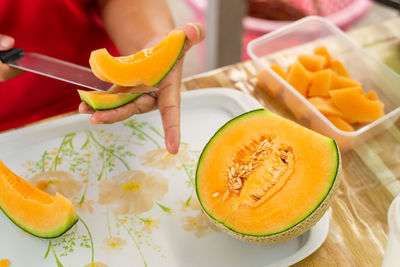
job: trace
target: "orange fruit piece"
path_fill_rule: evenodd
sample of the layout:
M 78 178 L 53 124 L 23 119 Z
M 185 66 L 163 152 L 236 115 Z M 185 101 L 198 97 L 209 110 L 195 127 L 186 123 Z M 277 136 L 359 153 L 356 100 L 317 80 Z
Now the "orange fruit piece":
M 354 128 L 348 123 L 340 117 L 336 116 L 327 115 L 326 117 L 334 126 L 343 131 L 350 132 L 354 131 Z
M 316 96 L 329 97 L 329 90 L 331 89 L 332 85 L 333 76 L 334 74 L 332 70 L 328 69 L 324 70 L 323 70 L 313 73 L 311 77 L 310 84 L 308 91 L 308 96 L 313 97 L 311 96 Z
M 363 90 L 359 87 L 351 87 L 353 88 L 348 88 L 333 90 L 329 91 L 333 103 L 342 113 L 352 121 L 363 123 L 368 123 L 373 121 L 383 116 L 384 114 L 384 106 L 382 102 L 378 100 L 370 100 L 363 94 Z
M 310 83 L 311 75 L 298 60 L 293 65 L 288 75 L 288 82 L 299 92 L 304 96 L 306 96 L 309 83 Z
M 312 72 L 315 72 L 321 70 L 326 66 L 327 62 L 326 58 L 323 56 L 319 55 L 315 55 L 301 54 L 298 58 L 298 59 L 306 69 Z

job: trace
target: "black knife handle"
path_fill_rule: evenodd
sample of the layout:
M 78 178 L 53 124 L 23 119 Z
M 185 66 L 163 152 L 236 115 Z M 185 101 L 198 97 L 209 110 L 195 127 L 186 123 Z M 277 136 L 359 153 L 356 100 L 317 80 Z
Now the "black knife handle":
M 12 49 L 4 51 L 0 51 L 0 61 L 3 63 L 14 63 L 21 59 L 24 55 L 24 51 L 20 48 L 12 48 Z

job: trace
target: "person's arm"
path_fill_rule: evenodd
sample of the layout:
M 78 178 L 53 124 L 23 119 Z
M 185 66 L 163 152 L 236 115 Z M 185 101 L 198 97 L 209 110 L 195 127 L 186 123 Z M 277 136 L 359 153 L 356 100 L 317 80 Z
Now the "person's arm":
M 174 22 L 168 6 L 165 0 L 98 0 L 99 10 L 102 21 L 107 32 L 119 51 L 123 55 L 129 55 L 135 53 L 144 48 L 154 39 L 164 35 L 174 28 Z
M 171 15 L 165 0 L 105 0 L 99 3 L 104 26 L 111 38 L 115 43 L 121 54 L 126 55 L 132 54 L 144 48 L 155 45 L 158 41 L 174 27 Z M 81 103 L 79 110 L 82 113 L 92 113 L 91 122 L 96 124 L 101 123 L 112 123 L 126 119 L 133 115 L 150 111 L 158 106 L 162 119 L 164 131 L 166 148 L 171 153 L 177 153 L 180 145 L 180 89 L 183 57 L 176 64 L 172 71 L 168 75 L 157 87 L 160 89 L 157 95 L 145 94 L 138 98 L 134 101 L 120 108 L 106 111 L 93 111 L 86 103 Z M 183 29 L 187 38 L 183 54 L 192 46 L 202 41 L 205 36 L 205 30 L 203 26 L 191 23 L 184 26 Z

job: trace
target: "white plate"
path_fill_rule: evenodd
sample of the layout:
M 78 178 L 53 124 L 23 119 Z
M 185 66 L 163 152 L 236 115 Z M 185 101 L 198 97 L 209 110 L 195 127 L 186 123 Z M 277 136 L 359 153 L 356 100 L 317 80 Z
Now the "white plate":
M 76 210 L 86 223 L 93 239 L 94 261 L 106 264 L 101 266 L 207 266 L 287 266 L 297 262 L 314 252 L 325 240 L 330 225 L 327 214 L 310 230 L 299 237 L 284 243 L 273 245 L 256 245 L 239 241 L 221 232 L 216 232 L 200 211 L 192 183 L 199 153 L 216 130 L 233 117 L 250 110 L 260 108 L 260 104 L 248 95 L 229 89 L 211 88 L 184 93 L 182 101 L 182 145 L 178 156 L 168 155 L 157 147 L 164 147 L 160 117 L 157 111 L 137 116 L 123 123 L 97 126 L 90 125 L 86 115 L 76 115 L 5 133 L 0 135 L 0 157 L 9 168 L 31 182 L 34 175 L 50 169 L 69 172 L 73 178 L 54 178 L 47 182 L 48 189 L 62 189 L 73 202 L 79 203 L 85 195 L 81 209 Z M 88 231 L 80 221 L 65 236 L 53 241 L 49 250 L 49 241 L 31 237 L 13 224 L 4 214 L 0 212 L 0 258 L 10 259 L 12 266 L 57 266 L 56 256 L 62 266 L 84 266 L 92 261 L 92 248 Z M 112 177 L 129 169 L 143 172 L 139 178 L 123 181 Z M 144 157 L 152 152 L 151 164 L 146 166 Z M 189 207 L 183 205 L 192 196 Z M 47 180 L 41 176 L 34 183 Z M 153 179 L 150 186 L 145 183 Z

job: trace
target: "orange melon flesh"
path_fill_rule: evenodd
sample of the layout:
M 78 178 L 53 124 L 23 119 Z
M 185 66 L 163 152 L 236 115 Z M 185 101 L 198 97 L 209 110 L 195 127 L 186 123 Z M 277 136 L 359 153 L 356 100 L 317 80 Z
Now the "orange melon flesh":
M 78 218 L 75 212 L 71 201 L 57 193 L 54 197 L 48 194 L 35 187 L 9 170 L 0 160 L 0 207 L 7 216 L 17 225 L 25 231 L 35 236 L 43 238 L 55 238 L 63 234 L 77 222 Z
M 291 68 L 287 79 L 290 84 L 299 92 L 304 96 L 306 96 L 307 91 L 309 83 L 310 83 L 311 75 L 304 67 L 299 61 L 296 61 Z
M 330 61 L 330 68 L 334 71 L 339 75 L 342 76 L 351 78 L 348 72 L 344 66 L 341 62 L 342 61 L 336 60 L 338 59 L 334 59 Z
M 332 78 L 331 89 L 339 89 L 353 87 L 361 87 L 361 83 L 350 78 L 334 74 Z
M 333 140 L 276 115 L 265 110 L 256 110 L 244 114 L 232 120 L 226 124 L 214 135 L 205 148 L 199 160 L 196 176 L 196 188 L 199 200 L 206 213 L 221 225 L 241 235 L 260 237 L 270 236 L 295 227 L 316 210 L 327 197 L 335 181 L 339 166 L 339 158 L 336 144 Z M 268 173 L 273 172 L 277 157 L 273 153 L 266 159 L 260 162 L 243 183 L 243 187 L 239 193 L 231 193 L 224 199 L 228 186 L 229 172 L 233 164 L 241 160 L 246 163 L 262 140 L 272 139 L 271 146 L 275 149 L 287 149 L 294 159 L 288 163 L 289 168 L 276 179 Z M 262 192 L 258 201 L 253 196 L 258 192 Z M 262 187 L 270 189 L 263 192 Z M 283 164 L 282 158 L 277 164 Z
M 308 96 L 312 97 L 313 96 L 317 96 L 328 97 L 329 95 L 329 91 L 331 88 L 333 73 L 330 69 L 326 69 L 328 70 L 323 70 L 313 73 L 311 77 L 310 84 L 308 91 Z
M 314 55 L 302 54 L 300 55 L 299 55 L 298 59 L 306 69 L 312 72 L 315 72 L 321 70 L 326 66 L 327 62 L 326 58 L 324 56 L 318 55 Z
M 81 100 L 87 104 L 91 107 L 96 110 L 106 110 L 118 108 L 131 102 L 143 94 L 114 94 L 96 91 L 91 91 L 77 90 L 80 96 Z
M 309 98 L 308 101 L 319 110 L 322 114 L 327 115 L 332 115 L 342 117 L 344 117 L 344 114 L 341 112 L 335 107 L 330 99 L 319 97 L 311 97 L 313 98 Z
M 278 65 L 277 64 L 273 64 L 269 67 L 281 77 L 285 80 L 287 80 L 287 75 L 283 69 Z
M 180 30 L 173 30 L 154 47 L 142 50 L 132 55 L 128 56 L 115 57 L 111 56 L 105 48 L 92 51 L 89 61 L 92 71 L 99 79 L 122 86 L 134 86 L 142 84 L 153 86 L 157 85 L 170 71 L 179 58 L 183 50 L 186 38 L 185 33 Z
M 369 92 L 365 94 L 365 97 L 370 100 L 378 100 L 378 97 L 375 91 L 372 90 L 370 91 Z
M 345 116 L 349 118 L 353 121 L 363 123 L 368 123 L 380 118 L 380 117 L 384 116 L 384 106 L 382 102 L 378 100 L 371 100 L 366 97 L 363 93 L 362 89 L 358 87 L 354 87 L 352 88 L 348 88 L 329 91 L 334 104 Z
M 350 132 L 354 131 L 354 129 L 350 124 L 340 117 L 336 116 L 327 115 L 326 117 L 334 126 L 343 131 Z
M 0 259 L 0 267 L 9 267 L 10 265 L 10 261 L 7 259 Z
M 326 65 L 328 67 L 329 67 L 331 59 L 332 59 L 332 57 L 325 46 L 319 46 L 314 49 L 314 53 L 315 55 L 319 55 L 325 57 L 327 62 Z

